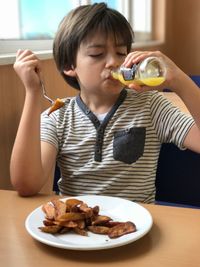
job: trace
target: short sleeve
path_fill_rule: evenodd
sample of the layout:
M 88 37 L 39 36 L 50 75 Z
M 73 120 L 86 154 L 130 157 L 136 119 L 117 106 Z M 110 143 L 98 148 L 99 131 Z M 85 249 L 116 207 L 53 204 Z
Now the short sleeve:
M 173 143 L 177 145 L 180 149 L 186 149 L 183 145 L 186 136 L 189 131 L 194 124 L 194 120 L 190 115 L 183 112 L 177 107 L 173 105 L 170 101 L 160 94 L 158 93 L 159 94 L 154 94 L 151 101 L 152 101 L 151 105 L 151 112 L 152 120 L 160 141 L 163 143 Z
M 49 116 L 47 111 L 44 111 L 41 115 L 40 132 L 40 137 L 41 141 L 47 142 L 51 144 L 57 148 L 57 150 L 59 146 L 58 144 L 57 127 L 57 121 L 56 117 L 53 113 L 50 115 Z

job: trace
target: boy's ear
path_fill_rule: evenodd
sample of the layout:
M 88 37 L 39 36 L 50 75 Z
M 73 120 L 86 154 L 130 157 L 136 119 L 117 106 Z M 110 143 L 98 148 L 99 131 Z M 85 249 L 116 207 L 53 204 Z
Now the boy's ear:
M 76 77 L 76 73 L 74 69 L 73 68 L 68 70 L 63 70 L 63 73 L 71 77 Z

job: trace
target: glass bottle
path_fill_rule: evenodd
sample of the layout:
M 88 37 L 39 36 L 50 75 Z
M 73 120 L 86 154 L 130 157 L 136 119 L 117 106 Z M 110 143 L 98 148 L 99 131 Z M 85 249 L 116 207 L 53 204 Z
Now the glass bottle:
M 157 86 L 161 84 L 165 81 L 166 69 L 166 67 L 162 59 L 157 57 L 147 57 L 142 61 L 137 64 L 134 64 L 131 68 L 127 68 L 123 66 L 120 67 L 111 71 L 111 73 L 112 77 L 120 81 L 122 84 L 127 85 L 133 83 L 133 82 L 139 84 L 137 85 Z

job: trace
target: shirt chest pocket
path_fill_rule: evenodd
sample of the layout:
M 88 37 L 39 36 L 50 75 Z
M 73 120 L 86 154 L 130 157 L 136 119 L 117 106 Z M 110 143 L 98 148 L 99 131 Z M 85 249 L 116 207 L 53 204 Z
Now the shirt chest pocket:
M 134 127 L 128 129 L 117 132 L 114 134 L 113 149 L 113 156 L 115 160 L 121 161 L 128 164 L 131 164 L 135 162 L 142 156 L 144 151 L 145 139 L 146 129 L 143 127 Z

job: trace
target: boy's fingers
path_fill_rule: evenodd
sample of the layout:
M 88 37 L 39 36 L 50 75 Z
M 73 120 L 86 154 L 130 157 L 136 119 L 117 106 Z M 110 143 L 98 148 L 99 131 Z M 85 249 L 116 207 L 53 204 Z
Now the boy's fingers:
M 131 89 L 138 90 L 136 91 L 141 91 L 142 87 L 139 85 L 133 82 L 134 83 L 132 83 L 127 86 Z

